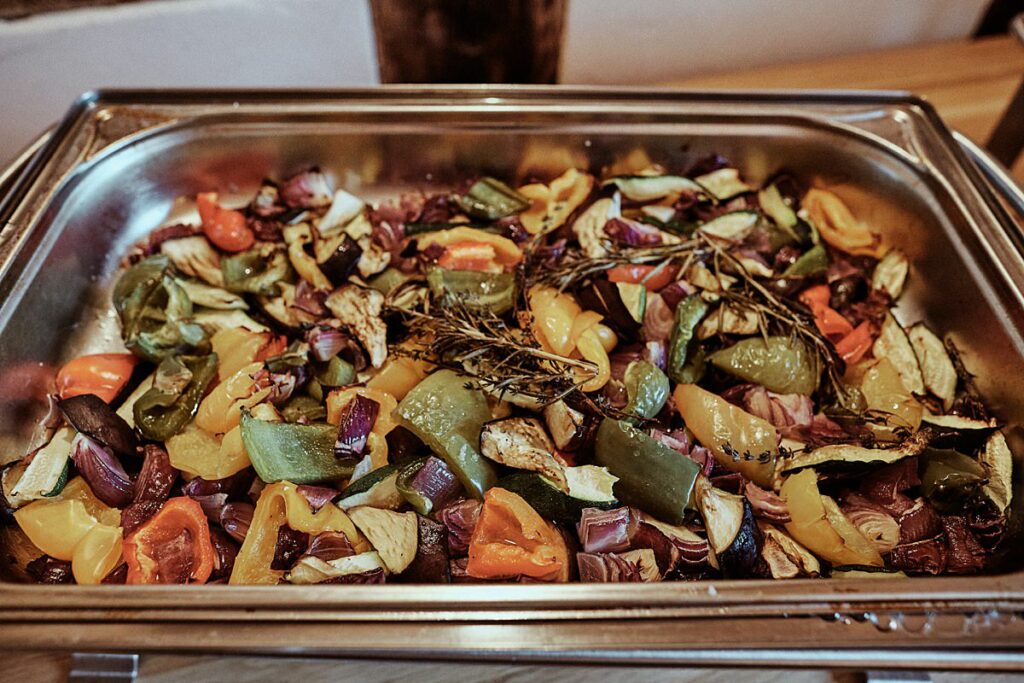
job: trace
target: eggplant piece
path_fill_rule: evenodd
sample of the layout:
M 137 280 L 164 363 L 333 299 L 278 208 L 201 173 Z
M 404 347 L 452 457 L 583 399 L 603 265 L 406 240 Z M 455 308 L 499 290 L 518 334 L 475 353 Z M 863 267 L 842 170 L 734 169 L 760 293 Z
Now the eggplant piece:
M 763 536 L 756 522 L 751 505 L 745 497 L 728 493 L 712 486 L 705 477 L 699 477 L 695 489 L 696 504 L 704 521 L 711 548 L 714 552 L 720 569 L 726 578 L 741 578 L 754 576 L 757 572 L 763 540 Z
M 308 555 L 302 556 L 284 577 L 285 581 L 294 584 L 308 585 L 330 581 L 343 577 L 362 575 L 380 571 L 386 571 L 386 567 L 379 553 L 375 551 L 369 551 L 360 554 L 340 558 L 330 561 L 326 561 L 314 556 Z
M 907 335 L 918 361 L 925 388 L 942 401 L 943 408 L 948 411 L 954 401 L 958 376 L 943 342 L 924 323 L 917 323 L 909 329 Z
M 612 177 L 602 181 L 601 188 L 616 187 L 625 198 L 635 201 L 653 201 L 670 195 L 682 193 L 693 194 L 705 194 L 705 188 L 693 180 L 685 177 L 674 175 L 622 175 Z
M 219 254 L 215 251 L 207 239 L 200 235 L 163 242 L 160 247 L 161 254 L 167 257 L 179 271 L 189 276 L 198 278 L 211 286 L 220 288 L 225 286 L 225 279 Z
M 404 500 L 397 488 L 396 484 L 399 471 L 395 466 L 389 464 L 374 470 L 351 483 L 332 501 L 346 511 L 358 506 L 370 506 L 381 509 L 396 510 L 401 506 Z
M 851 444 L 837 444 L 824 446 L 808 452 L 801 453 L 787 460 L 780 470 L 781 474 L 789 474 L 809 467 L 831 472 L 857 471 L 883 465 L 888 465 L 909 457 L 920 455 L 928 446 L 930 436 L 926 430 L 922 430 L 893 449 L 873 449 Z
M 1013 491 L 1012 482 L 1012 454 L 1002 433 L 997 431 L 989 437 L 979 455 L 978 459 L 985 471 L 987 480 L 982 489 L 982 493 L 993 505 L 998 513 L 1005 514 L 1012 500 Z
M 800 577 L 818 577 L 821 573 L 821 565 L 817 558 L 801 545 L 782 531 L 777 528 L 767 524 L 760 525 L 764 540 L 761 555 L 767 566 L 772 579 L 786 579 Z
M 389 573 L 400 574 L 410 565 L 416 555 L 418 543 L 418 525 L 416 512 L 401 513 L 364 506 L 359 506 L 347 511 L 351 520 L 379 554 Z
M 350 284 L 337 288 L 327 297 L 325 304 L 341 323 L 353 333 L 367 351 L 373 368 L 380 368 L 387 356 L 386 327 L 380 317 L 384 302 L 384 296 L 375 290 Z
M 451 583 L 450 564 L 450 559 L 448 547 L 448 533 L 445 525 L 419 515 L 418 520 L 418 542 L 415 557 L 399 578 L 410 583 Z
M 872 288 L 886 293 L 894 300 L 898 299 L 903 290 L 909 268 L 908 260 L 905 254 L 897 249 L 891 249 L 886 254 L 877 264 L 872 275 L 871 284 Z
M 595 311 L 603 315 L 606 323 L 627 340 L 635 339 L 639 333 L 643 319 L 643 312 L 646 306 L 646 287 L 638 285 L 643 294 L 629 288 L 623 289 L 616 285 L 629 283 L 614 283 L 601 278 L 580 289 L 578 293 L 579 301 L 584 308 Z M 631 305 L 627 305 L 626 298 L 630 300 Z
M 979 462 L 968 456 L 950 449 L 940 449 L 930 448 L 922 455 L 920 462 L 921 493 L 935 509 L 948 513 L 962 512 L 972 507 L 983 493 L 983 488 L 987 481 L 987 471 Z
M 121 454 L 134 455 L 139 444 L 138 438 L 132 429 L 110 406 L 97 396 L 89 393 L 60 400 L 58 406 L 64 416 L 75 430 L 95 440 Z
M 914 394 L 920 395 L 925 393 L 924 381 L 915 351 L 904 329 L 890 312 L 887 312 L 878 337 L 874 343 L 872 351 L 875 358 L 886 358 L 893 364 L 906 390 Z
M 345 283 L 348 279 L 357 269 L 363 250 L 356 241 L 346 234 L 343 234 L 337 244 L 332 240 L 330 246 L 333 247 L 323 259 L 318 259 L 319 270 L 333 283 L 340 284 Z
M 723 214 L 701 225 L 696 231 L 704 235 L 731 242 L 741 242 L 754 228 L 760 219 L 760 215 L 756 211 L 742 210 Z
M 563 492 L 569 492 L 563 467 L 553 456 L 554 446 L 547 434 L 542 423 L 537 418 L 513 417 L 485 423 L 480 434 L 480 452 L 490 460 L 517 469 L 537 472 L 556 483 Z
M 745 193 L 752 192 L 753 188 L 740 179 L 739 171 L 735 168 L 728 167 L 719 169 L 697 177 L 693 180 L 702 187 L 713 197 L 720 202 L 724 201 Z
M 556 447 L 561 451 L 572 452 L 583 446 L 586 441 L 589 432 L 587 415 L 570 407 L 563 399 L 550 404 L 544 408 L 544 416 L 546 425 Z

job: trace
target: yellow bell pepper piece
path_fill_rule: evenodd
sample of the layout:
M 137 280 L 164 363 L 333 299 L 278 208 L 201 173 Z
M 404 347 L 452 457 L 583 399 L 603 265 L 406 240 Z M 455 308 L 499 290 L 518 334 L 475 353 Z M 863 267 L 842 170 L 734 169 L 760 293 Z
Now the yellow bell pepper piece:
M 807 192 L 801 203 L 823 239 L 832 247 L 851 254 L 881 258 L 887 250 L 880 235 L 873 232 L 865 225 L 857 220 L 843 201 L 835 193 L 815 188 Z
M 379 372 L 366 383 L 368 388 L 384 392 L 400 401 L 410 391 L 426 376 L 431 364 L 427 362 L 403 356 L 389 356 Z
M 326 503 L 318 512 L 313 512 L 306 499 L 292 482 L 282 481 L 270 485 L 264 488 L 256 505 L 249 530 L 237 555 L 229 584 L 271 585 L 279 583 L 285 572 L 271 569 L 280 528 L 286 524 L 294 530 L 313 535 L 328 531 L 344 533 L 358 553 L 370 550 L 369 544 L 342 510 L 332 503 Z
M 222 436 L 212 435 L 199 428 L 194 422 L 186 426 L 182 432 L 172 437 L 165 443 L 171 465 L 184 472 L 210 480 L 224 479 L 250 466 L 250 460 L 241 438 L 240 427 L 234 427 Z
M 57 559 L 71 562 L 73 575 L 79 584 L 98 584 L 121 561 L 122 533 L 120 527 L 120 511 L 107 506 L 96 498 L 81 477 L 77 477 L 55 498 L 36 501 L 16 511 L 14 516 L 23 532 L 39 550 Z
M 219 361 L 218 370 L 218 381 L 223 382 L 234 375 L 245 367 L 253 363 L 259 353 L 270 341 L 270 334 L 254 332 L 241 327 L 225 328 L 218 331 L 211 337 L 211 346 Z
M 198 427 L 211 434 L 223 434 L 238 426 L 241 416 L 241 410 L 250 408 L 268 396 L 271 390 L 269 387 L 255 392 L 253 378 L 263 367 L 262 362 L 253 362 L 243 367 L 226 380 L 217 385 L 201 403 L 196 414 L 195 423 Z

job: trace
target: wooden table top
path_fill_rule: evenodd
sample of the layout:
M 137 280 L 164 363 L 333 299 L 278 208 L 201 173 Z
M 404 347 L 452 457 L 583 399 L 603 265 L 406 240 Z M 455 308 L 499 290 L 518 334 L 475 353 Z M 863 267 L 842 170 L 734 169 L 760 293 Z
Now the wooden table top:
M 1012 37 L 998 37 L 975 41 L 958 41 L 680 80 L 669 85 L 691 88 L 820 88 L 909 90 L 930 100 L 947 123 L 983 144 L 1024 76 L 1024 49 Z M 634 671 L 605 667 L 576 667 L 559 670 L 528 665 L 443 664 L 391 662 L 272 660 L 157 655 L 143 657 L 140 681 L 171 683 L 206 680 L 303 680 L 309 682 L 335 680 L 388 681 L 439 681 L 457 678 L 466 683 L 495 680 L 525 681 L 538 679 L 628 681 L 784 681 L 796 683 L 852 680 L 849 675 L 817 671 L 773 673 L 699 669 Z M 61 681 L 66 676 L 69 658 L 61 655 L 3 653 L 4 679 L 14 681 Z M 977 676 L 946 674 L 932 679 L 953 682 L 975 680 Z M 1015 178 L 1024 183 L 1024 156 L 1014 166 Z M 1008 675 L 984 679 L 992 683 L 1012 680 Z

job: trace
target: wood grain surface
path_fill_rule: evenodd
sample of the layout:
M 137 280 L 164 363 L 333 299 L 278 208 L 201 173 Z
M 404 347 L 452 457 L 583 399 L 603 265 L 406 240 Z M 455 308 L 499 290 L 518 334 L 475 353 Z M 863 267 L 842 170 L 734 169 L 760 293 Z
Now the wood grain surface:
M 833 88 L 909 90 L 930 100 L 949 125 L 983 144 L 1024 76 L 1024 49 L 1010 37 L 997 37 L 974 42 L 962 41 L 696 78 L 672 82 L 676 86 L 694 88 Z M 301 680 L 305 683 L 348 681 L 420 683 L 455 680 L 465 683 L 497 681 L 512 683 L 540 680 L 652 683 L 664 681 L 701 681 L 712 683 L 759 681 L 794 683 L 843 682 L 861 680 L 855 674 L 820 671 L 755 671 L 690 669 L 633 670 L 621 668 L 584 666 L 555 668 L 532 665 L 387 662 L 153 655 L 142 657 L 140 680 L 149 683 L 178 683 L 197 681 L 270 681 Z M 66 655 L 5 653 L 2 657 L 2 680 L 24 682 L 63 681 L 70 661 Z M 931 679 L 940 683 L 1005 683 L 1024 679 L 1009 675 L 934 674 Z M 1024 157 L 1014 166 L 1015 177 L 1024 183 Z

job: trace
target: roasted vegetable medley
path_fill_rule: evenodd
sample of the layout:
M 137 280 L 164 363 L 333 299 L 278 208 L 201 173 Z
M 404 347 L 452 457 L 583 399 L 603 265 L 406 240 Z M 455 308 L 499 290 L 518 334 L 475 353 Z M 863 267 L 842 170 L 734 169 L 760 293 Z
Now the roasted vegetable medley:
M 3 542 L 10 571 L 40 583 L 189 583 L 274 584 L 508 581 L 642 582 L 720 578 L 862 577 L 978 573 L 994 567 L 1011 502 L 1011 455 L 997 419 L 987 411 L 951 339 L 893 311 L 913 265 L 885 240 L 883 225 L 866 225 L 835 192 L 780 174 L 755 188 L 721 158 L 705 159 L 679 174 L 633 159 L 596 175 L 576 169 L 523 183 L 478 176 L 445 191 L 405 194 L 372 204 L 334 185 L 318 168 L 263 185 L 245 206 L 208 192 L 194 197 L 198 219 L 157 229 L 128 254 L 111 296 L 125 348 L 73 359 L 59 370 L 31 452 L 2 469 Z

